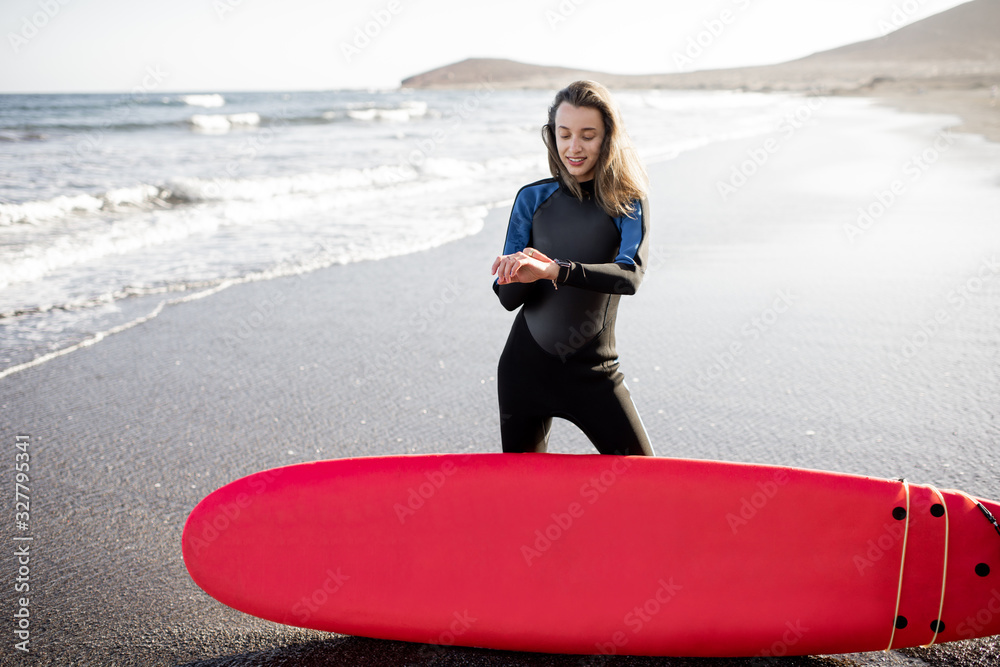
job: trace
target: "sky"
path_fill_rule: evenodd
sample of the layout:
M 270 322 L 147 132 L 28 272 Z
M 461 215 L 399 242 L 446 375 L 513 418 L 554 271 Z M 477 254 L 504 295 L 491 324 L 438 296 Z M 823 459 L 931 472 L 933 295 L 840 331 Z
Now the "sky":
M 4 43 L 0 48 L 0 92 L 125 92 L 149 85 L 165 92 L 218 92 L 242 90 L 317 90 L 347 88 L 396 88 L 405 77 L 470 57 L 507 58 L 527 63 L 564 66 L 620 74 L 661 73 L 776 63 L 873 37 L 963 3 L 959 0 L 514 0 L 491 2 L 456 0 L 173 0 L 164 3 L 134 0 L 3 0 L 0 11 Z

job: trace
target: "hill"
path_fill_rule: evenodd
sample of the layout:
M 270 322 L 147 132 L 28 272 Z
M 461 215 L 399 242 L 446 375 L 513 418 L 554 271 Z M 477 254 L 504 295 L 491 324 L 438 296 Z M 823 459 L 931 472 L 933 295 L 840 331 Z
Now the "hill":
M 987 87 L 996 84 L 1000 74 L 1000 3 L 996 0 L 974 0 L 941 13 L 905 26 L 882 37 L 840 47 L 781 64 L 750 67 L 652 75 L 624 75 L 580 69 L 534 65 L 504 59 L 472 58 L 409 77 L 401 82 L 405 88 L 472 88 L 488 81 L 494 87 L 556 89 L 576 79 L 596 79 L 611 88 L 731 89 L 753 91 L 809 91 L 822 93 L 860 91 L 888 83 L 910 82 L 939 87 L 943 84 L 965 88 Z

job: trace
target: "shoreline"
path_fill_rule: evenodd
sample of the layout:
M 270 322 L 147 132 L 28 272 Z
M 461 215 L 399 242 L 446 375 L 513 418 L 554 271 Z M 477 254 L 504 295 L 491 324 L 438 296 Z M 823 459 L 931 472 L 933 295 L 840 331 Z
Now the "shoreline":
M 788 81 L 759 89 L 760 84 L 718 90 L 732 92 L 747 92 L 787 94 L 837 98 L 860 98 L 907 113 L 942 115 L 953 115 L 959 119 L 956 123 L 943 127 L 943 131 L 979 135 L 989 142 L 1000 143 L 1000 84 L 986 85 L 992 78 L 982 75 L 893 80 L 882 79 L 854 88 L 838 88 L 832 79 L 821 79 L 815 90 L 806 90 Z M 0 379 L 95 343 L 107 336 L 156 316 L 148 311 L 129 320 L 119 323 L 107 330 L 98 332 L 74 343 L 28 359 L 19 360 L 0 369 Z M 178 300 L 200 298 L 195 292 L 184 294 L 176 299 L 162 299 L 155 311 Z M 710 85 L 685 89 L 665 89 L 668 90 L 702 92 L 716 89 Z M 224 278 L 217 286 L 208 289 L 208 293 L 226 287 L 229 280 Z M 635 90 L 631 87 L 619 87 L 612 90 Z M 666 90 L 661 87 L 648 90 Z M 1000 74 L 995 80 L 1000 82 Z
M 870 98 L 881 104 L 893 107 L 905 112 L 927 114 L 951 114 L 960 117 L 960 123 L 946 129 L 962 133 L 982 135 L 988 141 L 1000 143 L 1000 76 L 996 76 L 992 84 L 987 85 L 986 80 L 978 77 L 971 81 L 963 78 L 891 81 L 881 82 L 869 88 L 834 93 L 838 96 Z

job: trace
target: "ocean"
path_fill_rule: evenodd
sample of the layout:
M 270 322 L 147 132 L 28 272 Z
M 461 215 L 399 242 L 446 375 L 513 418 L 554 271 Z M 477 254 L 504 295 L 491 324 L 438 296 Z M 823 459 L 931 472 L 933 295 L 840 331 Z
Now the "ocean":
M 485 83 L 466 91 L 376 90 L 367 91 L 175 93 L 0 95 L 0 153 L 5 166 L 0 177 L 0 376 L 157 315 L 166 304 L 198 297 L 236 283 L 299 273 L 337 264 L 372 261 L 431 248 L 480 231 L 489 208 L 509 204 L 520 186 L 548 175 L 540 133 L 552 91 L 500 91 Z M 672 159 L 680 153 L 718 141 L 774 132 L 806 106 L 796 96 L 731 92 L 622 91 L 615 94 L 636 148 L 647 163 Z

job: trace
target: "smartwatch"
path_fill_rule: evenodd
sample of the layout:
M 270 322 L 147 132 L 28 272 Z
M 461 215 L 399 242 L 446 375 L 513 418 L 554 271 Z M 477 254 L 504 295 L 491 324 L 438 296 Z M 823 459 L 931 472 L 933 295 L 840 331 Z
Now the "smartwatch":
M 565 282 L 567 278 L 572 265 L 570 261 L 559 259 L 553 259 L 554 262 L 560 267 L 557 279 L 554 283 L 559 282 Z

